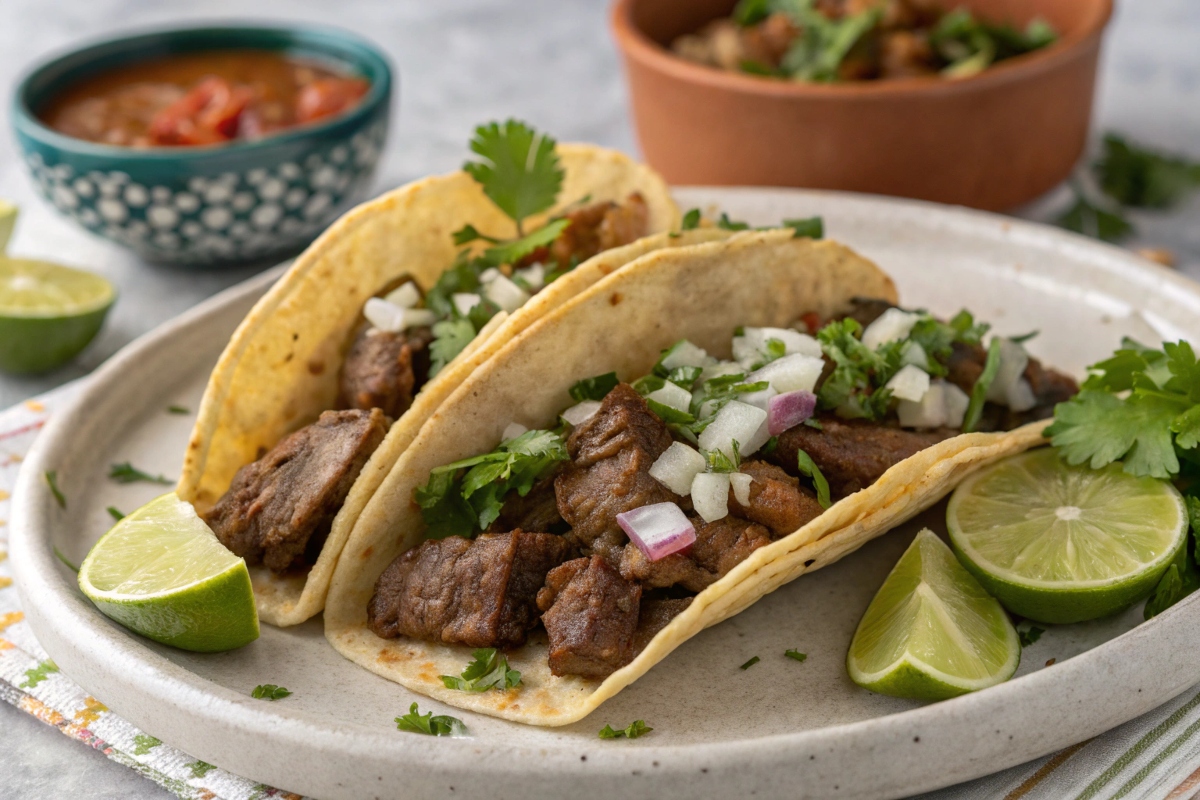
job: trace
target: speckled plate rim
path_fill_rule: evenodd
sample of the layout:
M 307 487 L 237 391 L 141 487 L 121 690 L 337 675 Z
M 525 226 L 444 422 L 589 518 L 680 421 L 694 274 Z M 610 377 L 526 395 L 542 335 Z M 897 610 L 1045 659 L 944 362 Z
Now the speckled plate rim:
M 196 676 L 115 629 L 81 595 L 59 567 L 50 545 L 52 508 L 37 479 L 56 456 L 77 447 L 75 432 L 99 398 L 113 392 L 133 365 L 169 355 L 182 339 L 250 304 L 279 273 L 273 271 L 225 292 L 131 344 L 103 366 L 74 400 L 54 416 L 29 453 L 15 492 L 10 551 L 24 610 L 41 644 L 69 676 L 131 722 L 182 749 L 252 779 L 321 797 L 358 797 L 371 787 L 423 796 L 454 786 L 508 795 L 557 796 L 570 784 L 574 793 L 641 789 L 665 798 L 715 792 L 783 796 L 896 797 L 985 775 L 1092 737 L 1153 708 L 1200 680 L 1200 650 L 1189 646 L 1200 623 L 1200 607 L 1195 595 L 1157 618 L 1072 659 L 983 692 L 874 719 L 774 736 L 738 740 L 735 712 L 727 741 L 681 746 L 647 739 L 623 748 L 592 748 L 583 760 L 575 749 L 534 748 L 469 739 L 451 740 L 387 734 L 360 724 L 278 710 Z M 786 190 L 689 188 L 677 192 L 682 207 L 750 198 L 823 207 L 829 217 L 873 210 L 910 219 L 914 229 L 929 237 L 950 229 L 987 241 L 1017 243 L 1050 260 L 1058 253 L 1089 261 L 1097 276 L 1124 284 L 1200 319 L 1200 289 L 1186 279 L 1148 265 L 1124 251 L 1046 227 L 991 214 L 918 202 L 835 193 Z

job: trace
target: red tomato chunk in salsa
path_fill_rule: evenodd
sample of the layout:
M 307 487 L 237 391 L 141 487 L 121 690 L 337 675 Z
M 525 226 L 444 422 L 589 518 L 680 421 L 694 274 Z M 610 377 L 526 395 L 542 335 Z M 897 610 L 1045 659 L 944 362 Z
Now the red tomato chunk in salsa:
M 39 115 L 48 126 L 69 136 L 105 144 L 136 147 L 220 145 L 227 142 L 259 139 L 281 131 L 342 113 L 356 106 L 371 86 L 366 80 L 330 70 L 327 66 L 267 51 L 231 50 L 190 53 L 134 63 L 82 80 L 52 99 Z

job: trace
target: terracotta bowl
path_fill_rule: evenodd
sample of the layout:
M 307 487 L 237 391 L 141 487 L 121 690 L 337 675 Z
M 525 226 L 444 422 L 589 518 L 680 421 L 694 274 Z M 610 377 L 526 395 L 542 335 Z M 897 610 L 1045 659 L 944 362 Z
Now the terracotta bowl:
M 1039 196 L 1066 178 L 1086 145 L 1101 36 L 1112 12 L 1112 0 L 968 0 L 947 5 L 965 7 L 984 18 L 1024 25 L 1037 16 L 1046 19 L 1060 32 L 1060 40 L 1046 49 L 998 64 L 974 77 L 958 80 L 924 77 L 832 85 L 804 84 L 722 71 L 682 60 L 669 52 L 670 41 L 732 11 L 734 0 L 615 0 L 610 21 L 625 63 L 637 131 L 646 160 L 674 184 L 794 186 L 898 195 L 993 210 L 1010 208 Z

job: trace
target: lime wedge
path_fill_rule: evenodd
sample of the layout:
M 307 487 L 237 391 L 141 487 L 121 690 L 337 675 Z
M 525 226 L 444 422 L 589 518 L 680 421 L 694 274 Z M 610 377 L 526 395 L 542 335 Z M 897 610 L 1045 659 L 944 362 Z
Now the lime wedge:
M 962 562 L 989 592 L 1014 613 L 1045 623 L 1070 623 L 1101 617 L 1124 609 L 1150 593 L 1186 541 L 1188 521 L 1183 497 L 1168 481 L 1129 475 L 1116 462 L 1098 470 L 1067 465 L 1052 448 L 1042 448 L 1004 460 L 970 477 L 956 489 L 948 505 L 947 520 L 951 543 Z
M 61 365 L 79 353 L 94 338 L 115 298 L 114 286 L 100 276 L 47 262 L 0 257 L 0 370 L 17 373 L 44 372 Z
M 1001 605 L 960 565 L 948 547 L 929 529 L 920 532 L 885 580 L 858 625 L 847 658 L 848 673 L 856 684 L 884 695 L 937 701 L 995 685 L 1011 677 L 1020 662 L 1020 645 L 1016 631 Z
M 81 590 L 105 615 L 148 638 L 187 650 L 206 652 L 230 650 L 253 641 L 260 633 L 250 577 L 245 562 L 225 548 L 191 506 L 171 492 L 152 501 L 121 520 L 97 542 L 84 561 L 77 576 Z

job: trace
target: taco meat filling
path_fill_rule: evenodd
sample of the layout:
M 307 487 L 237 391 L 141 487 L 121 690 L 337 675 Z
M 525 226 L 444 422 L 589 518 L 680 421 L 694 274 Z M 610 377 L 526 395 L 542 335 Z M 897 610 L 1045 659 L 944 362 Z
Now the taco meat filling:
M 239 469 L 229 490 L 203 517 L 225 547 L 252 565 L 261 563 L 278 573 L 314 563 L 337 514 L 366 462 L 385 437 L 389 422 L 380 410 L 325 411 L 316 422 L 290 434 L 260 459 Z
M 948 438 L 970 430 L 1000 431 L 1053 415 L 1053 407 L 1078 391 L 1072 378 L 1046 368 L 1026 353 L 1021 340 L 994 337 L 984 346 L 987 329 L 964 311 L 948 323 L 876 300 L 857 300 L 843 317 L 794 329 L 739 329 L 733 341 L 733 360 L 719 361 L 685 340 L 667 349 L 651 374 L 627 385 L 611 373 L 579 382 L 570 393 L 579 403 L 564 411 L 558 429 L 517 432 L 489 454 L 438 468 L 416 494 L 432 538 L 397 558 L 379 578 L 368 609 L 369 628 L 384 639 L 399 636 L 474 647 L 517 648 L 539 623 L 546 631 L 551 673 L 602 679 L 625 665 L 700 592 L 729 573 L 757 550 L 802 528 L 823 513 L 830 503 L 868 487 L 892 466 Z
M 525 250 L 515 264 L 495 264 L 485 255 L 471 259 L 465 253 L 426 296 L 411 280 L 393 281 L 380 295 L 369 299 L 352 337 L 338 377 L 338 411 L 324 412 L 317 422 L 290 435 L 261 458 L 238 471 L 228 491 L 205 516 L 219 538 L 233 553 L 280 573 L 314 564 L 336 515 L 366 461 L 382 441 L 391 423 L 407 411 L 426 382 L 459 353 L 496 312 L 515 310 L 554 279 L 599 252 L 635 241 L 649 233 L 649 209 L 642 195 L 633 192 L 623 203 L 599 202 L 566 212 L 562 231 L 547 245 Z M 524 625 L 537 625 L 538 617 L 534 598 L 548 570 L 567 558 L 564 553 L 542 569 L 528 595 L 503 612 L 504 619 L 487 617 L 486 609 L 423 597 L 418 590 L 404 595 L 406 607 L 421 601 L 425 610 L 379 623 L 394 633 L 422 637 L 452 636 L 455 642 L 489 641 L 512 647 L 524 642 Z M 554 493 L 554 476 L 549 475 L 535 494 L 515 498 L 497 523 L 504 533 L 522 528 L 541 532 L 521 535 L 521 542 L 565 529 Z M 474 556 L 445 578 L 469 583 L 482 575 L 470 572 Z M 529 547 L 523 546 L 509 555 L 509 567 L 523 568 Z M 412 565 L 414 586 L 424 584 L 429 565 Z M 505 593 L 509 572 L 493 572 L 500 594 Z

